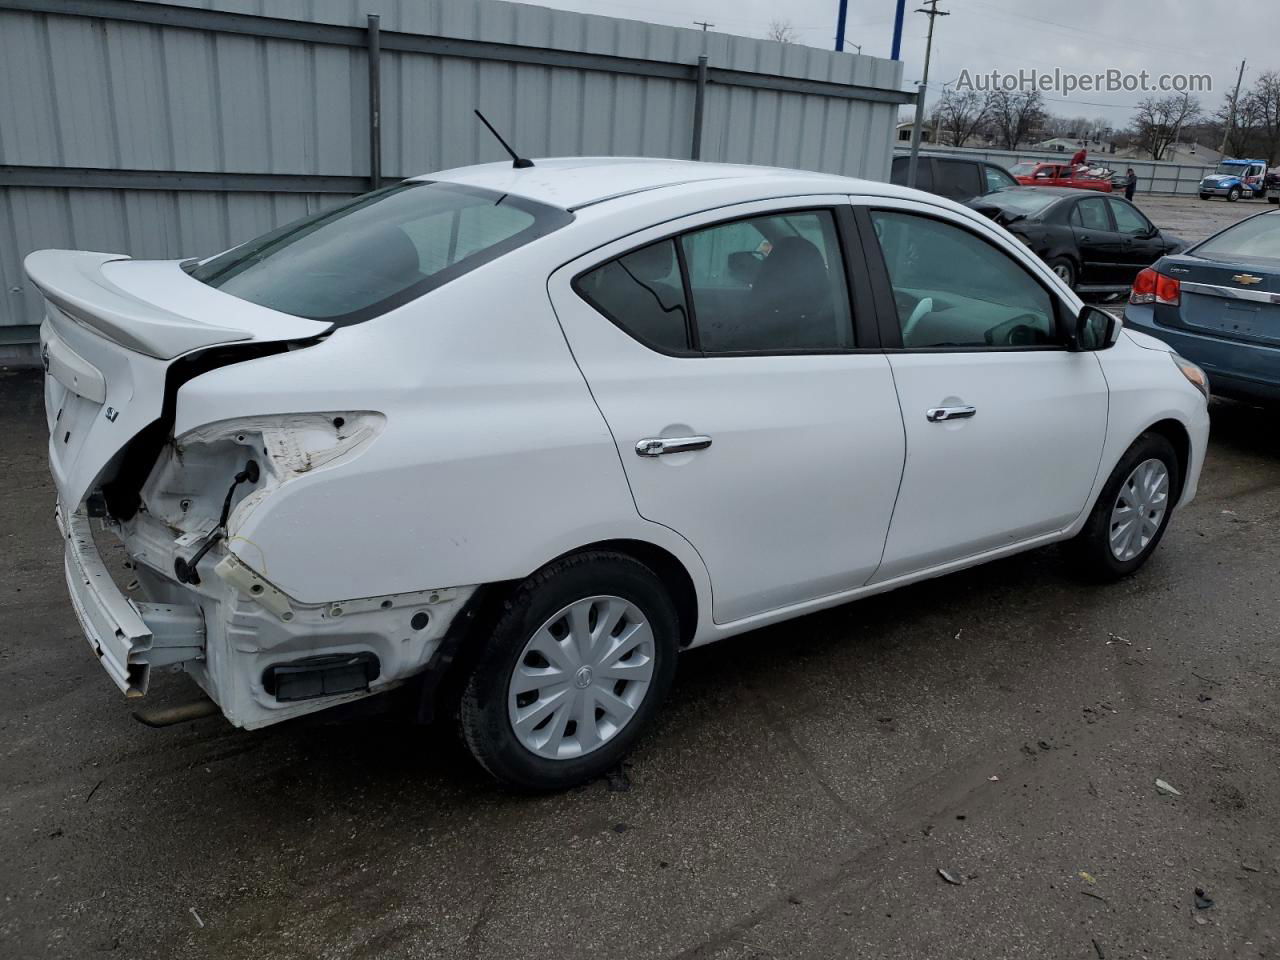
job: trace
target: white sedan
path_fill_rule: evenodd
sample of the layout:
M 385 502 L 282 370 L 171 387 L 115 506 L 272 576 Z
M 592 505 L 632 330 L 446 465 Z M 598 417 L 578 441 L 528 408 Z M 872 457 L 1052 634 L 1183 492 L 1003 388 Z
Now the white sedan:
M 530 789 L 561 788 L 601 774 L 630 750 L 671 686 L 679 650 L 1056 541 L 1069 541 L 1080 564 L 1101 579 L 1132 574 L 1155 550 L 1175 508 L 1193 498 L 1209 434 L 1204 373 L 1080 300 L 1017 240 L 979 214 L 942 198 L 889 185 L 797 171 L 659 160 L 600 158 L 488 164 L 436 173 L 379 190 L 202 261 L 139 262 L 117 254 L 39 250 L 25 267 L 48 301 L 42 334 L 50 449 L 72 603 L 95 654 L 125 694 L 144 696 L 154 667 L 185 670 L 236 726 L 255 728 L 414 682 L 423 716 L 448 705 L 479 762 L 502 782 Z M 122 539 L 132 569 L 118 579 L 100 555 L 93 523 Z

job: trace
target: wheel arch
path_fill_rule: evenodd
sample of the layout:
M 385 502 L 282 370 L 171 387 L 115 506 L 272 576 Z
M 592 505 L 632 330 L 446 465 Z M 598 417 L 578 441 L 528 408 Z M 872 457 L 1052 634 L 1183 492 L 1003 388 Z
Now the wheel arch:
M 1145 433 L 1154 433 L 1167 439 L 1173 447 L 1178 460 L 1179 475 L 1177 491 L 1172 499 L 1175 504 L 1180 501 L 1191 464 L 1192 449 L 1190 433 L 1182 422 L 1174 418 L 1166 418 L 1155 422 L 1146 428 Z
M 679 643 L 681 647 L 688 646 L 697 633 L 700 612 L 697 590 L 693 578 L 681 560 L 665 548 L 649 541 L 627 538 L 618 538 L 585 544 L 563 553 L 547 562 L 554 562 L 568 556 L 591 551 L 609 551 L 629 556 L 649 567 L 659 578 L 670 593 L 676 609 L 680 629 Z

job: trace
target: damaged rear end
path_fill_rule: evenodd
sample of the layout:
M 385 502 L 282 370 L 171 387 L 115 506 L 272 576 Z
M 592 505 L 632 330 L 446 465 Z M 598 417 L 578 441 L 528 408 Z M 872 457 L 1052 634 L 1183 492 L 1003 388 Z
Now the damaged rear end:
M 146 695 L 154 668 L 185 669 L 240 726 L 259 726 L 293 714 L 292 703 L 368 691 L 387 668 L 354 629 L 363 606 L 383 613 L 408 603 L 426 605 L 454 600 L 453 592 L 327 604 L 298 604 L 232 551 L 237 523 L 289 479 L 339 463 L 367 446 L 382 428 L 382 415 L 361 410 L 294 414 L 209 423 L 175 439 L 173 431 L 178 393 L 185 383 L 212 370 L 314 345 L 331 333 L 331 323 L 287 315 L 231 297 L 191 278 L 178 262 L 140 262 L 112 254 L 41 250 L 28 256 L 25 268 L 46 299 L 41 338 L 50 466 L 57 492 L 56 520 L 65 541 L 64 571 L 74 610 L 94 654 L 121 691 L 134 698 Z M 125 543 L 124 571 L 114 570 L 95 537 L 103 528 Z M 247 669 L 233 659 L 252 650 L 268 651 Z M 315 656 L 316 635 L 331 635 L 323 654 Z

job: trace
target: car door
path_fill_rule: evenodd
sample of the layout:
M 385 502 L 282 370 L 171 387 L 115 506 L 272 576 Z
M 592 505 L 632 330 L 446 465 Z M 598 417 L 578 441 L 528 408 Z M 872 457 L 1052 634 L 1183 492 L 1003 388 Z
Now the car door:
M 1121 241 L 1120 264 L 1117 270 L 1117 279 L 1131 284 L 1138 272 L 1150 266 L 1165 253 L 1165 244 L 1156 227 L 1133 205 L 1118 198 L 1108 197 L 1107 201 Z
M 847 198 L 822 196 L 735 205 L 636 233 L 568 264 L 550 277 L 549 292 L 571 350 L 611 431 L 640 515 L 684 535 L 704 559 L 712 582 L 714 620 L 723 624 L 866 584 L 879 563 L 904 461 L 905 437 L 889 364 L 876 342 L 875 312 Z
M 882 338 L 886 345 L 906 428 L 908 457 L 877 583 L 1044 537 L 1066 528 L 1084 510 L 1100 461 L 1107 423 L 1108 394 L 1101 368 L 1094 354 L 1067 351 L 1063 331 L 1068 311 L 1029 253 L 1018 250 L 986 226 L 906 202 L 878 201 L 857 216 L 883 256 L 870 260 L 874 276 L 878 275 Z
M 1121 265 L 1124 238 L 1116 232 L 1107 204 L 1107 198 L 1100 196 L 1085 196 L 1075 201 L 1069 217 L 1081 263 L 1080 284 L 1108 285 L 1126 282 L 1124 270 Z

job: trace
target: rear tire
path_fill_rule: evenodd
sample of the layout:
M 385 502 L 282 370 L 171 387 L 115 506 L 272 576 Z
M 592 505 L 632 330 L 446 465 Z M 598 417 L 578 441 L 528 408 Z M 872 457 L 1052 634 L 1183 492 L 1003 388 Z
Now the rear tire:
M 1177 455 L 1168 439 L 1158 433 L 1144 433 L 1135 441 L 1116 465 L 1103 488 L 1083 529 L 1067 546 L 1078 570 L 1089 579 L 1106 582 L 1122 579 L 1137 571 L 1153 553 L 1163 536 L 1182 487 L 1182 479 Z
M 670 690 L 675 672 L 679 631 L 677 612 L 664 586 L 653 570 L 631 557 L 615 552 L 593 551 L 556 560 L 528 578 L 510 595 L 492 633 L 484 640 L 461 697 L 460 722 L 463 739 L 476 760 L 495 778 L 508 786 L 531 791 L 563 790 L 603 775 L 628 754 Z
M 1056 257 L 1048 260 L 1047 265 L 1073 290 L 1075 289 L 1076 279 L 1076 272 L 1074 264 L 1068 259 L 1064 257 Z

